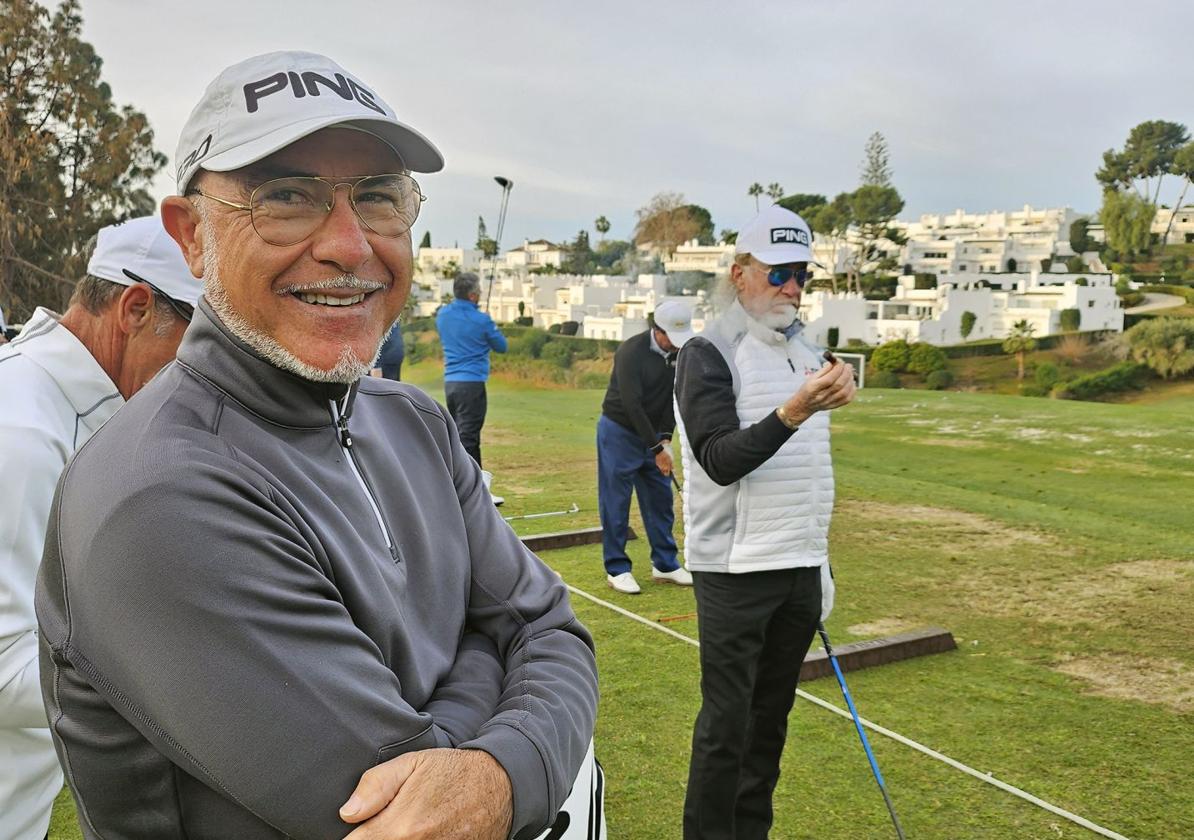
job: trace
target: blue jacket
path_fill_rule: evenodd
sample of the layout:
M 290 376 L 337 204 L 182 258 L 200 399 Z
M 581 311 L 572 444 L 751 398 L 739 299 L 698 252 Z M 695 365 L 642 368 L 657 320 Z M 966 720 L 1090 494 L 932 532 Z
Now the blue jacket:
M 397 365 L 402 363 L 404 359 L 404 349 L 403 336 L 400 323 L 396 322 L 382 344 L 377 362 L 380 365 Z
M 436 324 L 440 337 L 445 359 L 444 382 L 486 382 L 489 374 L 489 350 L 504 353 L 507 349 L 507 341 L 488 314 L 481 312 L 475 303 L 468 300 L 454 299 L 451 303 L 442 307 L 437 315 Z

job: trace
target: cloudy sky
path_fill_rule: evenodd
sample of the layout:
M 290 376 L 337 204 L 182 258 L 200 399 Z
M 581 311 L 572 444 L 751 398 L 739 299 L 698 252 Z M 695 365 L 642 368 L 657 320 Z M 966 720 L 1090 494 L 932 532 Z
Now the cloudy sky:
M 146 112 L 173 169 L 178 132 L 205 86 L 223 67 L 255 54 L 281 49 L 305 49 L 330 55 L 380 93 L 405 120 L 427 134 L 446 155 L 446 171 L 420 179 L 429 198 L 415 232 L 430 230 L 434 244 L 472 246 L 478 214 L 495 225 L 500 196 L 494 174 L 514 180 L 503 247 L 531 238 L 569 239 L 603 213 L 612 223 L 611 236 L 629 237 L 637 210 L 659 191 L 676 191 L 711 210 L 717 227 L 737 229 L 754 214 L 748 184 L 778 182 L 789 192 L 835 193 L 856 187 L 865 139 L 877 129 L 888 139 L 895 185 L 906 200 L 904 219 L 961 207 L 973 211 L 1068 205 L 1082 211 L 1096 210 L 1100 199 L 1093 175 L 1105 148 L 1120 145 L 1131 127 L 1144 119 L 1168 119 L 1194 126 L 1194 99 L 1190 85 L 1194 4 L 1182 2 L 881 2 L 877 0 L 716 3 L 702 2 L 412 2 L 356 0 L 313 2 L 82 0 L 85 38 L 96 46 L 116 100 Z M 172 180 L 161 177 L 157 192 L 169 194 Z

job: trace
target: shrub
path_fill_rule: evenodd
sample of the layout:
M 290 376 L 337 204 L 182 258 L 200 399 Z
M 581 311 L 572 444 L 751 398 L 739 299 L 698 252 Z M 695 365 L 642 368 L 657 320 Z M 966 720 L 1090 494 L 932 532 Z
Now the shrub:
M 969 337 L 976 323 L 977 317 L 972 311 L 964 311 L 961 316 L 960 327 L 960 332 L 963 340 Z
M 899 339 L 881 344 L 870 357 L 875 368 L 880 371 L 898 372 L 907 369 L 911 350 L 907 341 L 903 339 Z
M 577 335 L 579 328 L 579 322 L 570 320 L 561 323 L 560 328 L 560 334 L 568 336 L 573 336 Z
M 1075 286 L 1085 287 L 1089 286 L 1089 282 L 1088 278 L 1084 277 L 1080 277 L 1075 280 Z
M 1049 388 L 1044 387 L 1034 382 L 1030 383 L 1025 382 L 1020 385 L 1019 392 L 1021 396 L 1034 397 L 1045 397 L 1050 393 Z
M 510 340 L 508 354 L 530 358 L 539 358 L 543 349 L 547 342 L 547 333 L 537 329 L 528 330 L 521 336 Z
M 573 359 L 573 352 L 566 342 L 553 341 L 546 344 L 543 348 L 540 354 L 540 358 L 553 364 L 562 369 L 566 369 L 571 366 Z
M 932 390 L 943 390 L 949 388 L 954 382 L 954 376 L 949 370 L 943 368 L 930 371 L 925 380 L 928 388 Z
M 515 324 L 519 326 L 529 327 L 533 325 L 533 316 L 521 316 L 515 319 Z
M 1072 364 L 1078 363 L 1086 356 L 1090 349 L 1090 345 L 1086 335 L 1073 333 L 1062 336 L 1054 345 L 1054 350 L 1059 357 Z
M 553 335 L 557 335 L 561 334 L 561 324 L 556 323 L 549 326 L 547 332 Z
M 1181 375 L 1194 370 L 1194 319 L 1185 318 L 1161 317 L 1140 322 L 1125 332 L 1125 339 L 1130 347 L 1132 356 L 1136 361 L 1144 364 L 1166 379 Z
M 1147 366 L 1131 361 L 1125 361 L 1103 370 L 1088 374 L 1054 385 L 1051 391 L 1051 397 L 1062 399 L 1089 400 L 1108 394 L 1140 388 Z
M 1085 268 L 1085 263 L 1081 256 L 1076 255 L 1065 260 L 1066 270 L 1071 273 L 1077 273 L 1083 271 Z
M 1034 382 L 1038 386 L 1046 393 L 1060 380 L 1060 372 L 1057 366 L 1050 362 L 1044 362 L 1036 366 L 1034 373 Z
M 867 383 L 868 387 L 889 388 L 901 388 L 902 385 L 898 376 L 894 371 L 886 370 L 880 370 L 870 378 Z
M 1068 308 L 1060 311 L 1060 326 L 1063 332 L 1075 332 L 1079 330 L 1081 321 L 1081 311 L 1076 308 Z
M 834 348 L 838 346 L 840 334 L 840 331 L 838 327 L 832 327 L 828 329 L 827 336 L 827 343 L 829 347 Z
M 906 369 L 911 372 L 926 375 L 945 368 L 947 365 L 945 353 L 939 348 L 930 344 L 919 342 L 911 345 Z

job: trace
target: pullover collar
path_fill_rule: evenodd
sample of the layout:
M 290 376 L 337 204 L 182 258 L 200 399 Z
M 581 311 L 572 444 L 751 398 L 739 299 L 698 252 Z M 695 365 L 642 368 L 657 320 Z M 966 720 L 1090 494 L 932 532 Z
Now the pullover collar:
M 360 383 L 346 384 L 313 382 L 270 364 L 230 332 L 203 296 L 177 353 L 178 362 L 256 414 L 275 424 L 293 428 L 317 428 L 333 425 L 330 401 L 339 401 L 347 418 Z

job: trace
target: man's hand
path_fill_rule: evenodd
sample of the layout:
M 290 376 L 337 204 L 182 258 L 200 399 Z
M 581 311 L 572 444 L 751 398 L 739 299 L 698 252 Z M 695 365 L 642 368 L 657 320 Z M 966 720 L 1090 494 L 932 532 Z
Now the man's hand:
M 852 366 L 838 360 L 823 367 L 805 381 L 801 388 L 785 404 L 785 414 L 799 423 L 809 418 L 816 412 L 835 409 L 845 405 L 852 401 L 856 392 Z
M 671 476 L 673 469 L 673 458 L 670 449 L 666 446 L 655 455 L 655 462 L 660 472 L 665 476 Z
M 345 823 L 361 823 L 345 840 L 502 840 L 509 836 L 513 816 L 511 783 L 503 767 L 488 753 L 478 750 L 432 749 L 408 753 L 372 768 L 364 773 L 355 791 L 339 812 Z

